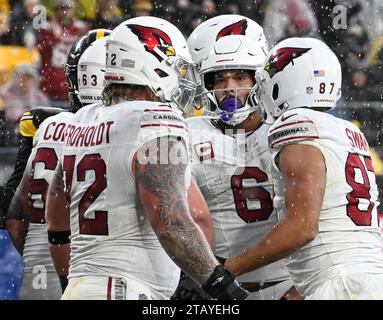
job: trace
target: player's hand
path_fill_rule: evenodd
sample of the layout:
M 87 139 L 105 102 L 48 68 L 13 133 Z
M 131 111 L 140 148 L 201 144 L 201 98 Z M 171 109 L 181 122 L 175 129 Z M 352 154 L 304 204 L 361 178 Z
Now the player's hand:
M 183 272 L 181 272 L 180 280 L 178 286 L 176 290 L 170 299 L 173 300 L 211 300 L 210 296 L 195 282 Z
M 218 265 L 209 279 L 202 287 L 212 298 L 220 300 L 245 300 L 249 294 L 248 290 L 243 289 L 230 272 L 222 265 Z

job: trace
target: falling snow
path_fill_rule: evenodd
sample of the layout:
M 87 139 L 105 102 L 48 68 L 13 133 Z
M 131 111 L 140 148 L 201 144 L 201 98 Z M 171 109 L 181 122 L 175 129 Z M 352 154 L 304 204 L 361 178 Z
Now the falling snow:
M 241 14 L 257 21 L 263 26 L 270 47 L 286 38 L 296 36 L 308 36 L 322 39 L 337 55 L 342 67 L 342 98 L 331 112 L 335 116 L 351 121 L 363 131 L 369 144 L 378 185 L 383 189 L 383 9 L 383 1 L 379 0 L 244 0 L 240 1 L 206 0 L 183 0 L 171 1 L 149 0 L 122 1 L 116 0 L 100 0 L 97 8 L 89 1 L 76 1 L 76 8 L 64 7 L 69 1 L 62 1 L 62 7 L 54 9 L 53 0 L 31 0 L 27 1 L 3 1 L 10 4 L 0 9 L 0 38 L 1 71 L 0 82 L 0 211 L 5 203 L 4 190 L 16 164 L 16 158 L 20 141 L 21 126 L 19 125 L 24 113 L 42 106 L 69 109 L 68 89 L 63 68 L 68 52 L 76 38 L 90 29 L 101 28 L 112 29 L 125 19 L 142 15 L 152 15 L 166 19 L 176 25 L 186 37 L 203 21 L 220 14 Z M 7 231 L 0 229 L 0 299 L 16 299 L 21 285 L 23 264 L 21 257 L 10 241 Z M 34 124 L 28 122 L 27 139 L 31 139 L 30 130 Z M 139 222 L 146 223 L 145 216 L 138 216 Z M 95 173 L 86 173 L 91 178 L 95 179 Z M 244 197 L 243 192 L 238 190 L 239 197 Z M 383 203 L 382 191 L 379 202 Z M 383 213 L 381 205 L 378 210 Z

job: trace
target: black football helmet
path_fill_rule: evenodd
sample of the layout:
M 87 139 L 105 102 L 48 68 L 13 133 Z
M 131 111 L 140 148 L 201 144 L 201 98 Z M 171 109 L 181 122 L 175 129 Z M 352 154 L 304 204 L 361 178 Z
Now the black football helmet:
M 65 67 L 65 72 L 69 86 L 69 99 L 72 111 L 76 111 L 85 105 L 80 101 L 78 94 L 79 94 L 78 75 L 78 63 L 81 56 L 88 47 L 95 41 L 99 39 L 110 35 L 112 31 L 105 29 L 95 29 L 89 31 L 84 35 L 79 38 L 73 45 L 71 49 L 68 54 L 67 61 Z

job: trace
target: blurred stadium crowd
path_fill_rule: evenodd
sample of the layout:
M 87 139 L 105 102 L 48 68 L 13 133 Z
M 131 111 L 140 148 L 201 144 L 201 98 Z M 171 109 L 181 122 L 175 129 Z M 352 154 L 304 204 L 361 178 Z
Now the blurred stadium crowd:
M 112 29 L 125 19 L 136 16 L 151 15 L 163 18 L 173 23 L 187 36 L 200 23 L 216 15 L 233 13 L 244 15 L 256 21 L 262 25 L 270 46 L 285 38 L 293 36 L 308 36 L 321 38 L 333 49 L 338 56 L 343 68 L 343 98 L 335 112 L 340 116 L 352 120 L 358 124 L 365 133 L 374 154 L 374 163 L 379 185 L 383 186 L 382 180 L 383 168 L 382 164 L 383 152 L 382 143 L 383 89 L 383 2 L 378 0 L 246 0 L 239 1 L 229 0 L 79 0 L 0 0 L 0 161 L 2 169 L 0 173 L 0 185 L 4 184 L 13 167 L 18 141 L 18 122 L 24 111 L 40 106 L 67 107 L 68 88 L 66 82 L 63 67 L 69 49 L 78 36 L 93 28 L 105 28 Z

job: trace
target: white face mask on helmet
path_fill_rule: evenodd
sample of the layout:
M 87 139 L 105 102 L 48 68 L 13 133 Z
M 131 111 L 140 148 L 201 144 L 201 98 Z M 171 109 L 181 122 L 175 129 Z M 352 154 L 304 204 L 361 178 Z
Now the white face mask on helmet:
M 146 16 L 130 19 L 125 21 L 115 28 L 107 43 L 106 58 L 106 70 L 105 77 L 106 83 L 114 83 L 147 86 L 163 102 L 173 102 L 183 110 L 191 105 L 194 98 L 196 85 L 195 80 L 195 69 L 185 39 L 180 31 L 173 25 L 167 21 L 159 18 Z
M 77 68 L 78 68 L 77 72 L 79 89 L 79 99 L 84 104 L 89 104 L 99 102 L 101 98 L 101 96 L 104 86 L 105 61 L 106 43 L 108 36 L 95 41 L 84 51 L 79 60 Z
M 246 120 L 250 113 L 258 110 L 258 104 L 255 96 L 256 84 L 254 76 L 259 68 L 261 67 L 266 55 L 261 46 L 244 36 L 233 35 L 227 36 L 221 38 L 214 44 L 206 58 L 202 60 L 200 68 L 202 92 L 196 99 L 201 98 L 200 104 L 205 108 L 205 115 L 219 119 L 225 123 L 234 126 L 239 124 Z M 214 90 L 214 74 L 224 70 L 241 70 L 250 74 L 253 78 L 255 86 L 219 89 Z M 249 91 L 246 101 L 240 101 L 238 94 L 242 90 Z M 221 101 L 217 101 L 216 94 L 219 91 L 227 93 Z
M 338 59 L 331 49 L 322 41 L 312 38 L 290 38 L 279 43 L 271 49 L 267 56 L 260 72 L 256 74 L 257 83 L 259 87 L 257 92 L 259 103 L 261 109 L 263 121 L 267 123 L 272 123 L 281 115 L 288 110 L 301 107 L 316 108 L 326 108 L 330 109 L 334 107 L 341 96 L 341 67 Z

